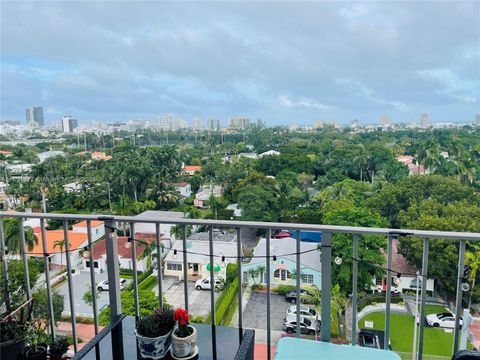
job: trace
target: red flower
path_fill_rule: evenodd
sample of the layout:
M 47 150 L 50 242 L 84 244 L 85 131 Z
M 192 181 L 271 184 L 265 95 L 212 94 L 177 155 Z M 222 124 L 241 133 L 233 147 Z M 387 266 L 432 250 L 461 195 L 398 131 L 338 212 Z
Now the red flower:
M 187 324 L 189 320 L 189 316 L 187 311 L 181 308 L 178 309 L 174 311 L 174 320 L 178 322 L 180 326 L 183 326 Z

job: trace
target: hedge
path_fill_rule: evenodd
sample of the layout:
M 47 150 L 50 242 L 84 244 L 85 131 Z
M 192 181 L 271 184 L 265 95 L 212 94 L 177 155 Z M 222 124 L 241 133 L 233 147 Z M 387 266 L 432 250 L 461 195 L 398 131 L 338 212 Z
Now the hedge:
M 296 287 L 293 285 L 278 285 L 273 291 L 279 294 L 280 295 L 284 295 L 292 291 L 295 291 Z
M 157 277 L 155 276 L 149 276 L 148 278 L 138 285 L 138 290 L 148 290 L 148 291 L 152 290 L 157 283 Z
M 360 300 L 358 303 L 358 306 L 357 311 L 360 311 L 366 307 L 366 306 L 378 303 L 385 303 L 385 296 L 379 295 L 375 295 L 373 296 L 369 296 Z M 394 294 L 392 294 L 391 301 L 392 304 L 396 304 L 400 303 L 404 301 L 402 297 L 398 295 Z
M 222 293 L 218 298 L 215 303 L 215 325 L 221 325 L 224 318 L 237 293 L 238 287 L 238 278 L 235 278 L 231 284 L 227 285 Z M 211 323 L 211 313 L 207 318 L 206 323 Z

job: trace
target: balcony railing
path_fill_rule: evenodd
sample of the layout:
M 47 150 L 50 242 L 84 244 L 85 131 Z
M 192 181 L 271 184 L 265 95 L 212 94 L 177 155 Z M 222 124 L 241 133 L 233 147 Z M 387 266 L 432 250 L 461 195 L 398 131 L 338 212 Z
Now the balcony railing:
M 79 215 L 7 212 L 0 212 L 0 218 L 18 218 L 20 231 L 20 256 L 23 261 L 26 296 L 29 301 L 33 297 L 29 278 L 27 255 L 25 248 L 24 219 L 39 219 L 45 265 L 44 269 L 48 299 L 50 332 L 53 338 L 56 332 L 53 307 L 49 265 L 46 240 L 46 220 L 61 220 L 63 224 L 65 242 L 66 262 L 71 321 L 75 353 L 78 348 L 78 338 L 76 332 L 75 296 L 72 277 L 71 253 L 80 249 L 70 249 L 68 226 L 74 222 L 87 221 L 88 250 L 93 245 L 92 221 L 99 220 L 104 222 L 105 233 L 110 317 L 111 323 L 117 320 L 122 313 L 119 276 L 118 241 L 111 241 L 118 230 L 119 224 L 129 224 L 131 237 L 135 234 L 135 224 L 143 223 L 155 224 L 156 264 L 162 264 L 162 260 L 160 224 L 180 225 L 183 229 L 182 237 L 183 279 L 188 279 L 188 271 L 187 226 L 203 226 L 208 229 L 209 256 L 210 264 L 214 264 L 215 245 L 213 233 L 216 228 L 235 229 L 237 234 L 236 249 L 237 274 L 239 281 L 242 277 L 242 248 L 241 229 L 260 229 L 266 232 L 266 270 L 267 359 L 272 359 L 271 294 L 271 260 L 274 254 L 270 254 L 271 232 L 277 230 L 287 229 L 296 231 L 296 296 L 300 299 L 301 269 L 301 232 L 306 231 L 321 232 L 320 258 L 321 268 L 321 322 L 320 335 L 321 341 L 331 342 L 331 323 L 330 319 L 332 287 L 332 234 L 350 234 L 353 243 L 352 264 L 352 304 L 357 304 L 357 288 L 359 235 L 379 235 L 387 238 L 386 269 L 387 279 L 392 279 L 392 272 L 396 272 L 392 267 L 392 242 L 402 236 L 406 236 L 423 239 L 423 258 L 421 272 L 420 319 L 424 319 L 426 314 L 426 292 L 430 241 L 441 239 L 459 243 L 457 284 L 455 310 L 455 322 L 452 353 L 456 353 L 459 347 L 460 326 L 459 321 L 462 315 L 462 283 L 466 245 L 466 241 L 480 241 L 480 233 L 429 231 L 406 229 L 375 228 L 285 223 L 272 223 L 244 221 L 200 220 L 189 219 L 148 217 L 137 218 L 125 216 Z M 93 313 L 95 334 L 99 332 L 96 280 L 93 255 L 91 250 L 89 254 Z M 389 349 L 392 283 L 387 280 L 385 297 L 385 309 L 384 348 Z M 135 316 L 139 315 L 136 243 L 135 239 L 131 243 L 131 252 L 133 272 L 133 290 L 135 306 Z M 0 221 L 0 242 L 3 268 L 7 274 L 8 265 L 2 221 Z M 243 332 L 242 295 L 242 287 L 239 282 L 238 291 L 238 326 L 240 339 Z M 164 283 L 162 266 L 157 266 L 159 305 L 163 305 Z M 422 359 L 424 351 L 424 321 L 420 321 L 418 337 L 418 359 Z M 353 305 L 352 316 L 351 345 L 357 345 L 357 308 Z M 212 286 L 210 292 L 211 325 L 213 335 L 215 327 L 215 290 Z M 296 301 L 296 336 L 300 337 L 300 301 Z M 188 292 L 188 281 L 183 281 L 184 289 L 184 307 L 188 310 L 189 305 Z M 209 274 L 212 285 L 215 278 L 214 266 L 210 266 Z M 214 340 L 212 346 L 216 346 Z

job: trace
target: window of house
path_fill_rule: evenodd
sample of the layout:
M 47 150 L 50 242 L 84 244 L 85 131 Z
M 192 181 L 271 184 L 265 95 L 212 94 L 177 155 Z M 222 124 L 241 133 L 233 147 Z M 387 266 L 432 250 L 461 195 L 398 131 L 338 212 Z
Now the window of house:
M 280 269 L 278 269 L 274 271 L 274 276 L 275 278 L 279 278 L 280 276 Z
M 381 277 L 377 277 L 375 280 L 375 284 L 378 286 L 382 286 L 383 284 L 383 278 Z
M 312 280 L 314 280 L 314 276 L 311 274 L 301 274 L 301 279 L 303 283 L 307 283 L 311 284 L 315 281 Z
M 167 263 L 167 270 L 178 271 L 182 271 L 182 264 L 171 263 Z
M 290 272 L 287 270 L 282 270 L 281 273 L 281 280 L 284 281 L 288 278 L 290 278 Z
M 193 269 L 193 264 L 192 263 L 188 263 L 188 269 Z
M 98 268 L 99 266 L 98 262 L 96 260 L 94 263 L 94 268 Z
M 87 265 L 85 265 L 88 269 L 90 266 L 90 261 L 86 261 L 85 264 Z
M 99 229 L 97 228 L 96 227 L 95 232 L 98 236 L 99 232 Z

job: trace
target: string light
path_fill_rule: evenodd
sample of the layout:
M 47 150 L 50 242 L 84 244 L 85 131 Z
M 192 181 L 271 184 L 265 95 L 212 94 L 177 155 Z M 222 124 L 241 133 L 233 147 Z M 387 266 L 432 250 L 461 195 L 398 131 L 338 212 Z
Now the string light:
M 124 245 L 126 247 L 124 248 L 130 249 L 132 247 L 132 243 L 131 238 L 127 238 L 127 240 Z
M 273 255 L 272 262 L 275 266 L 277 262 L 277 258 L 276 255 Z
M 116 232 L 113 229 L 109 236 L 111 240 L 115 241 L 118 240 L 118 236 Z
M 84 247 L 83 255 L 82 255 L 85 259 L 89 258 L 90 254 L 90 253 L 87 246 Z
M 334 261 L 336 265 L 341 265 L 343 261 L 341 257 L 337 256 L 334 260 Z
M 172 257 L 173 260 L 177 260 L 178 256 L 177 253 L 177 249 L 174 249 Z
M 470 289 L 470 285 L 468 283 L 466 278 L 462 278 L 462 283 L 460 287 L 463 292 L 468 292 Z
M 224 268 L 225 268 L 226 264 L 225 260 L 225 256 L 222 256 L 221 261 L 221 267 Z

